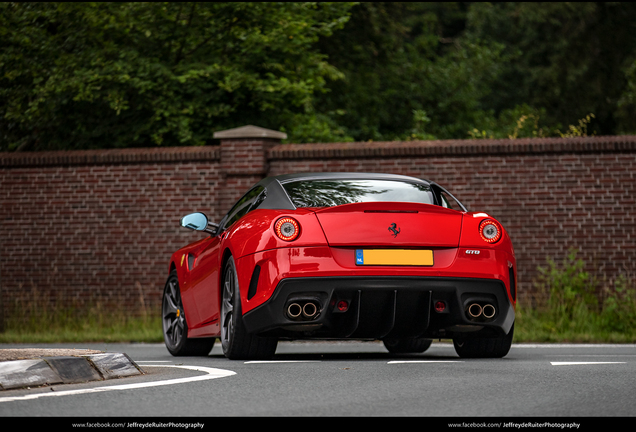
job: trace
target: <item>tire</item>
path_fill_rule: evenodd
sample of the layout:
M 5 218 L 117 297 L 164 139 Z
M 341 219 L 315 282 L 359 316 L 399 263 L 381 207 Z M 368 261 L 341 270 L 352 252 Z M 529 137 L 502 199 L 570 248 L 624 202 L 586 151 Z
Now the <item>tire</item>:
M 188 329 L 183 306 L 180 294 L 179 283 L 176 271 L 172 271 L 166 283 L 163 294 L 162 307 L 162 325 L 165 345 L 169 352 L 174 356 L 207 356 L 210 352 L 215 342 L 215 338 L 187 338 Z
M 382 341 L 385 347 L 389 352 L 394 354 L 417 353 L 422 353 L 426 351 L 430 346 L 432 342 L 432 339 L 388 339 Z
M 514 332 L 514 323 L 508 334 L 503 336 L 490 338 L 464 338 L 452 339 L 456 353 L 463 358 L 500 358 L 506 356 L 511 348 Z
M 239 285 L 235 263 L 231 255 L 225 265 L 222 289 L 221 310 L 221 342 L 224 355 L 229 359 L 235 360 L 260 359 L 270 359 L 275 353 L 278 342 L 277 338 L 263 337 L 249 334 L 245 328 L 242 317 Z

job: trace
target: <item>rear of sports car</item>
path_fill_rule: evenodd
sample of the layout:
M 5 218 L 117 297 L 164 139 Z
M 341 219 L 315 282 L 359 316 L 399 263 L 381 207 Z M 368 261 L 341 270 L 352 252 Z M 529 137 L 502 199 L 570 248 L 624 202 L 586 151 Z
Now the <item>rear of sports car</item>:
M 251 217 L 270 220 L 270 229 L 279 243 L 275 246 L 238 259 L 239 285 L 249 287 L 243 298 L 243 319 L 248 333 L 294 339 L 381 339 L 391 352 L 413 352 L 426 350 L 432 338 L 452 338 L 458 353 L 464 356 L 501 357 L 507 353 L 512 339 L 516 293 L 516 263 L 510 238 L 499 222 L 486 214 L 466 212 L 459 204 L 454 210 L 433 186 L 410 185 L 409 190 L 375 181 L 368 184 L 356 182 L 354 187 L 338 188 L 340 184 L 292 183 L 283 185 L 297 208 L 267 217 L 257 209 Z

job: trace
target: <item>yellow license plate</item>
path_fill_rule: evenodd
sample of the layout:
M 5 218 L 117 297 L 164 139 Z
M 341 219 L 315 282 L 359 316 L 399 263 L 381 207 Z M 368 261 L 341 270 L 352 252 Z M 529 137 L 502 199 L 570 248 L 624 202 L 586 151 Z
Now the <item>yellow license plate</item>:
M 358 249 L 356 252 L 356 265 L 380 265 L 403 266 L 432 266 L 434 262 L 433 259 L 433 250 L 392 249 Z

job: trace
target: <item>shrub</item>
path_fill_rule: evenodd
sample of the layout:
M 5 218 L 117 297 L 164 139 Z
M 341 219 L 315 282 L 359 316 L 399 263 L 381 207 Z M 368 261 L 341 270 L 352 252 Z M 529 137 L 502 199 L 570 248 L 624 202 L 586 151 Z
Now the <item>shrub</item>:
M 539 275 L 535 282 L 537 297 L 532 305 L 519 305 L 517 309 L 517 340 L 587 342 L 636 342 L 636 287 L 633 280 L 623 274 L 618 276 L 615 281 L 600 288 L 601 283 L 587 271 L 585 262 L 576 256 L 577 252 L 572 249 L 560 264 L 548 257 L 547 266 L 538 268 Z

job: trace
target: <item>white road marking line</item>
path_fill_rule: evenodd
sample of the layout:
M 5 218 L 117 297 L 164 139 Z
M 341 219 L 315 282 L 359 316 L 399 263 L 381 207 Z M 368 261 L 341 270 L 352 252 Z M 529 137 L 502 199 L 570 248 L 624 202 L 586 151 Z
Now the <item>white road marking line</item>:
M 636 344 L 574 344 L 576 343 L 568 344 L 561 343 L 547 344 L 549 343 L 543 344 L 521 343 L 519 344 L 513 344 L 511 348 L 607 348 L 611 347 L 626 348 L 636 348 Z
M 4 402 L 28 400 L 37 399 L 43 397 L 52 397 L 74 395 L 104 392 L 118 390 L 126 390 L 169 385 L 206 380 L 231 376 L 236 374 L 236 372 L 221 369 L 196 366 L 174 365 L 145 365 L 153 367 L 172 367 L 192 370 L 197 371 L 206 372 L 206 375 L 201 375 L 193 377 L 156 381 L 98 387 L 85 389 L 72 390 L 37 393 L 27 395 L 11 397 L 0 397 L 0 403 Z
M 410 360 L 408 361 L 390 361 L 386 363 L 389 364 L 395 364 L 414 363 L 459 363 L 464 361 L 448 360 Z
M 609 364 L 626 364 L 626 362 L 552 362 L 550 363 L 554 366 L 558 366 L 579 365 L 590 365 Z
M 244 364 L 258 364 L 277 363 L 302 363 L 321 362 L 318 360 L 265 360 L 261 361 L 245 361 Z
M 549 356 L 566 357 L 636 357 L 636 354 L 553 354 Z

